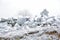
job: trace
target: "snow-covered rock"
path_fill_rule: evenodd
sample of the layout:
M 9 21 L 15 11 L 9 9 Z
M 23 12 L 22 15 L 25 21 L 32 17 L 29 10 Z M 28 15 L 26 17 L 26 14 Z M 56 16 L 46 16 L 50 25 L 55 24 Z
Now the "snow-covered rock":
M 41 17 L 37 16 L 33 18 L 26 17 L 24 16 L 24 17 L 21 17 L 15 20 L 13 17 L 12 19 L 6 19 L 6 21 L 4 20 L 4 22 L 0 22 L 0 36 L 2 40 L 59 40 L 58 36 L 56 36 L 55 34 L 53 35 L 46 34 L 47 32 L 49 33 L 54 31 L 56 31 L 56 34 L 60 34 L 60 19 L 55 17 L 55 16 L 49 17 L 49 15 L 48 15 L 49 12 L 45 8 L 43 12 L 42 11 L 40 15 Z M 12 26 L 12 25 L 14 25 Z M 14 26 L 14 27 L 13 27 Z

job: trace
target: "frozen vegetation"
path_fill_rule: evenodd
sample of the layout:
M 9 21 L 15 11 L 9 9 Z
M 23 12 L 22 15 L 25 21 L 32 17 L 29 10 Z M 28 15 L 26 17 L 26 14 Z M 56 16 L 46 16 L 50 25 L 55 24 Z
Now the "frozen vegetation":
M 60 18 L 54 16 L 50 17 L 49 17 L 48 13 L 49 13 L 45 8 L 40 14 L 40 16 L 36 16 L 35 18 L 25 17 L 26 16 L 22 17 L 21 17 L 17 19 L 13 18 L 9 18 L 7 19 L 1 18 L 0 23 L 0 40 L 60 40 Z

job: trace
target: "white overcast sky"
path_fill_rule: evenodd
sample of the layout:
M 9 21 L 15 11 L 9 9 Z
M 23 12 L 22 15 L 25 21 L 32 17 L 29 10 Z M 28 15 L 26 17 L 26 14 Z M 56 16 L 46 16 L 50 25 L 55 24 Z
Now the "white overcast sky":
M 27 10 L 33 15 L 39 14 L 42 10 L 43 12 L 43 9 L 47 9 L 48 10 L 50 15 L 60 15 L 60 0 L 0 0 L 0 18 L 3 17 L 8 17 L 17 16 L 19 12 L 19 11 L 26 10 Z

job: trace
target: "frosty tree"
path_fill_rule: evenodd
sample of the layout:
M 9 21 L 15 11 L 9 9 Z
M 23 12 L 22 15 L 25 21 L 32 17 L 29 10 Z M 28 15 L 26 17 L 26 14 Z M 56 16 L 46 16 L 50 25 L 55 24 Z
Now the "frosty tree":
M 46 16 L 48 16 L 48 12 L 49 13 L 45 8 L 41 13 L 41 17 Z

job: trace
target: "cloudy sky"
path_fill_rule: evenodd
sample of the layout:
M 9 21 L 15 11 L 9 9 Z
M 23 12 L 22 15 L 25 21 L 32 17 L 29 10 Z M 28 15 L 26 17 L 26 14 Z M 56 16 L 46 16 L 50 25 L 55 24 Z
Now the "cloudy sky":
M 60 0 L 0 0 L 0 18 L 3 17 L 11 17 L 15 16 L 16 17 L 20 12 L 24 10 L 28 10 L 31 14 L 32 15 L 39 15 L 40 12 L 44 10 L 42 9 L 47 9 L 48 10 L 50 15 L 60 15 Z

